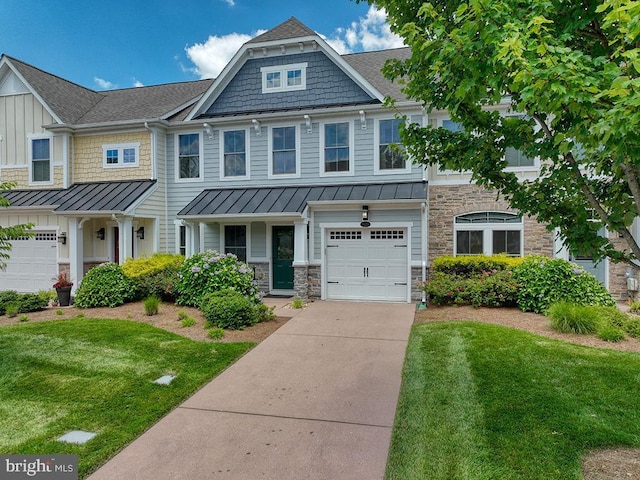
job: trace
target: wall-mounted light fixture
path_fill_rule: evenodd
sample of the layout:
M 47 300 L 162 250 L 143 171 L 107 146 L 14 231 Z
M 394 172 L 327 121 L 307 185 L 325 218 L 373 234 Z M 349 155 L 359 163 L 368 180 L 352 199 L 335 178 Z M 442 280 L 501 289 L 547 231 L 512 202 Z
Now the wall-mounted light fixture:
M 139 227 L 136 231 L 136 237 L 141 240 L 145 238 L 144 233 L 145 235 L 145 228 L 143 227 Z
M 66 232 L 62 232 L 58 235 L 57 240 L 57 241 L 63 245 L 65 245 L 67 241 L 67 237 Z
M 304 118 L 307 129 L 307 133 L 312 133 L 312 128 L 311 119 L 309 115 L 304 115 Z
M 103 227 L 96 231 L 96 238 L 100 240 L 104 240 L 105 238 L 105 228 Z
M 211 140 L 213 139 L 213 131 L 211 125 L 207 123 L 204 123 L 203 126 L 207 135 L 210 141 Z
M 369 221 L 369 209 L 368 205 L 363 205 L 362 208 L 362 220 L 360 225 L 363 227 L 368 227 L 371 225 Z
M 257 119 L 253 119 L 252 122 L 254 130 L 255 130 L 256 136 L 260 136 L 261 134 L 261 128 L 260 123 Z
M 366 116 L 364 110 L 360 110 L 359 112 L 361 127 L 363 130 L 367 128 L 366 121 Z

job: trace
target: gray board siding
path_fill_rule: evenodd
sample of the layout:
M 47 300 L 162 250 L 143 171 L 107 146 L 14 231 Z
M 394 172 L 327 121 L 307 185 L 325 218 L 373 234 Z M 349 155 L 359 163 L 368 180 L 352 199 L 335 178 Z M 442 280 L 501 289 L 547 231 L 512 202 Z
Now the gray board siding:
M 207 117 L 242 114 L 253 112 L 278 111 L 293 109 L 321 107 L 332 105 L 345 105 L 375 103 L 380 103 L 366 93 L 322 52 L 313 52 L 274 57 L 252 59 L 247 61 L 203 116 Z M 260 68 L 281 65 L 296 64 L 307 63 L 306 76 L 306 89 L 262 94 L 262 75 Z

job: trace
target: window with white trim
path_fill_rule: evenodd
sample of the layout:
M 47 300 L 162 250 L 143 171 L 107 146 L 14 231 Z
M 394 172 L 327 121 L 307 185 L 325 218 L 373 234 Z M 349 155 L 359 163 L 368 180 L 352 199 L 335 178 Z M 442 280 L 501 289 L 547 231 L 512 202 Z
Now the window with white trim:
M 323 144 L 323 161 L 321 173 L 325 174 L 338 174 L 353 173 L 353 167 L 351 142 L 351 130 L 349 122 L 342 122 L 338 123 L 328 123 L 324 124 L 321 130 L 321 144 Z
M 307 63 L 271 66 L 261 68 L 262 80 L 262 93 L 271 93 L 289 91 L 302 90 L 306 89 L 306 75 Z
M 246 140 L 248 136 L 246 130 L 231 130 L 222 132 L 221 153 L 222 164 L 221 169 L 222 174 L 221 178 L 233 178 L 235 179 L 248 177 L 248 166 L 247 161 L 248 157 L 247 153 L 248 147 Z
M 177 154 L 176 163 L 176 178 L 180 181 L 198 180 L 202 179 L 203 173 L 203 167 L 201 159 L 201 138 L 199 133 L 186 133 L 176 135 L 176 150 Z
M 247 262 L 247 229 L 246 225 L 225 225 L 224 230 L 224 249 L 225 253 L 231 253 L 236 255 L 240 261 Z
M 454 249 L 455 255 L 482 255 L 505 254 L 511 256 L 523 256 L 523 224 L 522 217 L 511 213 L 495 212 L 478 212 L 456 216 L 454 224 L 455 234 L 454 238 L 455 244 Z
M 286 176 L 295 177 L 299 176 L 299 157 L 297 149 L 298 139 L 297 126 L 285 126 L 283 127 L 272 127 L 269 141 L 270 145 L 269 152 L 269 176 Z
M 111 144 L 102 146 L 103 152 L 103 166 L 107 168 L 122 167 L 135 167 L 139 165 L 139 153 L 140 143 L 126 143 L 124 144 Z
M 182 255 L 186 255 L 186 226 L 182 225 L 181 224 L 178 228 L 178 253 Z
M 52 184 L 52 136 L 30 136 L 29 140 L 30 160 L 30 184 Z
M 410 167 L 405 149 L 400 140 L 400 125 L 405 121 L 402 119 L 383 119 L 378 121 L 378 127 L 376 132 L 378 149 L 377 156 L 376 172 L 381 173 L 398 173 L 407 172 Z

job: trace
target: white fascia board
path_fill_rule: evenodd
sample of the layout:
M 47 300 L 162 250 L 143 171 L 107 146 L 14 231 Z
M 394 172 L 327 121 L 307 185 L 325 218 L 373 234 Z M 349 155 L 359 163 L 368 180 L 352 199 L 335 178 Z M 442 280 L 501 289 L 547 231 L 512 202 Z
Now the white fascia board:
M 16 75 L 27 88 L 32 95 L 44 106 L 47 111 L 54 119 L 54 120 L 60 124 L 64 124 L 58 116 L 51 108 L 34 89 L 29 82 L 26 81 L 26 80 L 15 67 L 7 57 L 4 57 L 0 65 L 0 70 L 5 65 Z

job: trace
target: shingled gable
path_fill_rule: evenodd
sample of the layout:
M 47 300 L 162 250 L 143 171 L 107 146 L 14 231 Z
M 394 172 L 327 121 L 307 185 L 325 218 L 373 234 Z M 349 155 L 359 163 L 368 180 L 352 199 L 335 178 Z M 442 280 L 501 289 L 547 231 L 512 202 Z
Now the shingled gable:
M 304 25 L 295 18 L 291 17 L 283 23 L 245 43 L 234 56 L 191 112 L 185 120 L 192 120 L 206 117 L 204 114 L 229 84 L 236 74 L 245 63 L 261 49 L 295 45 L 313 41 L 317 49 L 323 51 L 332 62 L 349 77 L 365 92 L 378 103 L 382 103 L 385 96 L 363 75 L 355 69 L 316 33 Z

